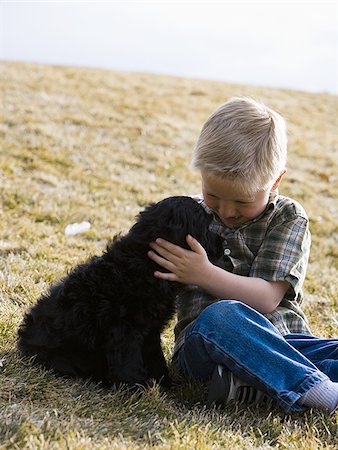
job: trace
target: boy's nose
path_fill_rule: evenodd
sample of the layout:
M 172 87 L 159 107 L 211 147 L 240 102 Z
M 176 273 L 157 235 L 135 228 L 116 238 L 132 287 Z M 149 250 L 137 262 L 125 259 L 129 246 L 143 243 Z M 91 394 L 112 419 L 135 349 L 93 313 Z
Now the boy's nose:
M 228 218 L 232 218 L 237 217 L 236 209 L 235 204 L 222 202 L 219 207 L 219 215 L 223 218 L 227 219 Z
M 218 214 L 225 219 L 226 219 L 229 217 L 233 217 L 233 211 L 234 211 L 232 207 L 228 205 L 227 205 L 222 202 L 219 206 L 218 209 Z

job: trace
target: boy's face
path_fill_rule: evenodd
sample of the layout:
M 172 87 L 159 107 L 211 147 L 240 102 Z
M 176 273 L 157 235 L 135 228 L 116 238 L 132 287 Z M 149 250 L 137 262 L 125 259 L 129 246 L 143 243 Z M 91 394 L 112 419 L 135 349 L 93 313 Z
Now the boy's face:
M 205 203 L 209 208 L 213 210 L 224 224 L 229 227 L 236 227 L 242 225 L 259 216 L 266 208 L 269 198 L 270 190 L 262 191 L 252 195 L 243 194 L 230 180 L 219 178 L 201 171 L 202 183 L 202 189 Z M 277 185 L 272 188 L 276 189 Z

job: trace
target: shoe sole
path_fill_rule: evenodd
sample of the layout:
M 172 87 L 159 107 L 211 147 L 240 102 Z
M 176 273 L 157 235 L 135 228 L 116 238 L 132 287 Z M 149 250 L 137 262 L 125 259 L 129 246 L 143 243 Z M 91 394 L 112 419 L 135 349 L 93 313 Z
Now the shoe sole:
M 223 369 L 220 365 L 216 365 L 209 385 L 209 389 L 207 403 L 208 408 L 214 404 L 218 405 L 219 404 L 224 404 L 229 395 L 230 387 L 231 383 L 230 376 L 230 372 L 226 371 L 225 375 Z M 226 380 L 224 379 L 226 376 Z
M 209 386 L 207 405 L 209 407 L 213 405 L 221 405 L 223 406 L 238 402 L 238 403 L 249 406 L 257 404 L 262 406 L 269 407 L 273 404 L 273 399 L 262 392 L 257 390 L 254 388 L 243 383 L 239 380 L 236 380 L 231 372 L 220 365 L 216 365 Z

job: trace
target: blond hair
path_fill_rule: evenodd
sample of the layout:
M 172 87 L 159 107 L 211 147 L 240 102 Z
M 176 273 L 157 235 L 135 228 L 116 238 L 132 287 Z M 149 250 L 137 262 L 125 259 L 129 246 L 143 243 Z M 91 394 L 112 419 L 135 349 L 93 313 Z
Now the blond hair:
M 287 137 L 285 120 L 276 112 L 251 98 L 245 97 L 234 97 L 219 107 L 209 118 L 203 127 L 194 149 L 192 164 L 194 168 L 202 170 L 211 175 L 218 177 L 230 179 L 240 188 L 247 192 L 253 193 L 261 190 L 270 189 L 285 167 L 287 154 Z

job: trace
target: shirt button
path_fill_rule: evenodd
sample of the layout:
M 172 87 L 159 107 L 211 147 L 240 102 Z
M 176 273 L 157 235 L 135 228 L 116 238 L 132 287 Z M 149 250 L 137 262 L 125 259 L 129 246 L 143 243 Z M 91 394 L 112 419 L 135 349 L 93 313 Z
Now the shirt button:
M 226 248 L 224 251 L 224 255 L 228 256 L 228 255 L 232 254 L 231 253 L 230 249 Z

